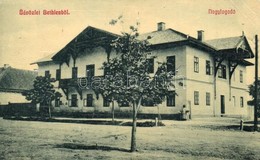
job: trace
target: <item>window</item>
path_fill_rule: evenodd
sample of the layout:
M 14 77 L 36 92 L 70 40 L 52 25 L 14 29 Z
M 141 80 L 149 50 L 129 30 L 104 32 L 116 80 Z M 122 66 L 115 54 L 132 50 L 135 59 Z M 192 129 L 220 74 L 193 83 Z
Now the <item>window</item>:
M 73 67 L 72 70 L 72 79 L 76 79 L 77 77 L 78 72 L 77 74 L 78 71 L 78 68 L 77 67 Z
M 226 66 L 224 65 L 220 65 L 220 67 L 218 73 L 218 77 L 221 78 L 226 79 Z
M 86 65 L 86 77 L 91 78 L 95 75 L 95 65 L 93 64 L 91 65 Z
M 77 94 L 72 94 L 71 97 L 70 103 L 70 107 L 77 107 L 78 105 L 77 106 L 78 103 Z
M 86 102 L 85 106 L 90 107 L 94 106 L 93 105 L 93 95 L 91 94 L 87 94 Z
M 153 99 L 147 98 L 149 99 L 142 99 L 141 104 L 143 105 L 141 106 L 152 107 L 154 106 Z
M 148 67 L 148 72 L 150 73 L 154 73 L 154 58 L 149 58 L 151 59 L 147 59 Z
M 61 71 L 62 70 L 58 69 L 56 71 L 56 80 L 60 80 L 61 78 Z
M 240 107 L 244 107 L 244 101 L 243 97 L 240 97 Z
M 232 96 L 233 102 L 233 107 L 237 106 L 236 105 L 236 100 L 235 96 Z
M 173 91 L 169 92 L 169 93 L 167 97 L 167 106 L 169 106 L 170 108 L 170 106 L 174 107 L 175 105 L 175 93 L 176 92 Z
M 47 70 L 45 72 L 45 77 L 46 77 L 50 76 L 50 72 L 51 71 Z
M 167 72 L 172 72 L 173 74 L 174 76 L 176 71 L 175 68 L 175 56 L 168 56 L 167 59 Z
M 108 99 L 104 97 L 103 98 L 103 107 L 109 107 L 110 105 L 110 103 Z
M 111 74 L 109 68 L 104 68 L 104 75 L 110 75 Z
M 210 106 L 210 93 L 208 92 L 206 92 L 206 105 L 209 106 Z
M 199 92 L 198 91 L 194 91 L 194 105 L 199 105 Z
M 194 57 L 194 72 L 200 73 L 199 72 L 199 58 L 198 57 Z
M 211 70 L 210 61 L 208 60 L 206 60 L 206 75 L 210 75 L 211 74 Z
M 60 107 L 61 102 L 59 97 L 55 98 L 55 107 Z
M 240 70 L 240 82 L 243 83 L 243 72 L 244 71 Z
M 129 107 L 129 102 L 125 101 L 121 101 L 119 104 L 120 107 Z

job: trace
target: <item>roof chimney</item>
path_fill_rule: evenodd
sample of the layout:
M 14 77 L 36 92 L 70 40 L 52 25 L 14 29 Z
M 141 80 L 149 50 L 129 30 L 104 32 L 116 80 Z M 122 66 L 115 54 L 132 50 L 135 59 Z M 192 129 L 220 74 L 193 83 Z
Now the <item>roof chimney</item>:
M 6 69 L 11 66 L 8 64 L 4 64 L 4 69 Z
M 202 30 L 197 31 L 198 33 L 198 38 L 196 38 L 200 41 L 204 41 L 204 31 Z
M 164 22 L 160 22 L 158 23 L 157 24 L 157 31 L 161 31 L 165 30 L 165 23 Z

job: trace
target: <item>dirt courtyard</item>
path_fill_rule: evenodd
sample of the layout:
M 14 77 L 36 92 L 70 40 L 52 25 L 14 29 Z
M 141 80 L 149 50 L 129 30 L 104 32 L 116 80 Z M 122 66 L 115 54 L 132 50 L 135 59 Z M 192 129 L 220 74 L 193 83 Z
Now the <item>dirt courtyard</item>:
M 225 127 L 239 124 L 239 119 L 219 117 L 220 118 L 198 118 L 191 121 L 176 121 L 166 120 L 162 122 L 167 126 L 159 127 L 137 127 L 137 147 L 139 151 L 135 153 L 129 153 L 130 143 L 131 127 L 124 126 L 101 125 L 66 123 L 59 123 L 41 122 L 6 120 L 0 118 L 0 159 L 13 160 L 48 159 L 60 159 L 64 160 L 79 159 L 109 159 L 113 160 L 118 159 L 148 159 L 178 159 L 182 160 L 205 159 L 216 159 L 253 160 L 260 159 L 260 136 L 259 132 L 252 132 L 240 131 L 235 127 L 231 128 Z

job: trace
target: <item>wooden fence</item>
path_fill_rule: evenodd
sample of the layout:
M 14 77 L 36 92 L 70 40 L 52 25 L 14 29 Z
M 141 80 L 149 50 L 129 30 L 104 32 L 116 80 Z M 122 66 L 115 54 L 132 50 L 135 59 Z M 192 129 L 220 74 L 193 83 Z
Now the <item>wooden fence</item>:
M 31 103 L 10 103 L 7 105 L 0 105 L 0 116 L 4 117 L 7 116 L 32 116 L 37 114 L 36 107 L 37 106 Z

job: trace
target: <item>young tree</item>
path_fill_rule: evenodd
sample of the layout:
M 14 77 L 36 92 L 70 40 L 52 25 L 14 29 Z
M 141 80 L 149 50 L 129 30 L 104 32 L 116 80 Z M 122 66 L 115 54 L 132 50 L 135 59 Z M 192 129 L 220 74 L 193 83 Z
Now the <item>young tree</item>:
M 130 104 L 133 112 L 132 117 L 133 121 L 131 139 L 131 152 L 135 152 L 137 148 L 136 147 L 136 131 L 137 117 L 138 111 L 141 105 L 142 100 L 152 100 L 155 105 L 162 103 L 168 94 L 170 88 L 174 86 L 172 80 L 173 75 L 171 72 L 167 72 L 166 63 L 160 63 L 157 71 L 152 77 L 147 68 L 149 67 L 148 58 L 154 58 L 150 53 L 150 49 L 148 41 L 149 37 L 144 40 L 138 40 L 138 23 L 137 27 L 133 26 L 130 27 L 132 33 L 122 33 L 122 36 L 112 42 L 111 46 L 117 52 L 117 56 L 111 59 L 103 64 L 103 68 L 105 68 L 109 71 L 109 75 L 106 75 L 104 81 L 104 85 L 101 87 L 100 92 L 104 97 L 110 97 L 110 99 L 115 100 L 119 103 L 126 102 Z
M 101 94 L 104 99 L 110 103 L 112 103 L 112 123 L 114 123 L 115 119 L 115 105 L 114 105 L 117 100 L 118 100 L 118 96 L 119 96 L 117 92 L 115 92 L 116 84 L 113 80 L 112 76 L 111 75 L 110 77 L 111 73 L 110 71 L 109 75 L 105 75 L 105 77 L 103 81 L 104 85 L 101 86 L 103 87 L 97 86 L 99 87 L 92 87 L 97 95 Z M 106 66 L 107 64 L 106 62 L 102 65 Z M 103 67 L 101 68 L 104 68 L 106 70 L 108 69 Z M 113 74 L 115 74 L 114 72 Z
M 55 100 L 55 98 L 59 98 L 62 96 L 60 92 L 55 91 L 54 87 L 52 83 L 55 82 L 55 79 L 51 78 L 49 74 L 48 76 L 42 77 L 44 76 L 37 76 L 35 80 L 34 79 L 34 84 L 33 86 L 34 88 L 28 91 L 23 92 L 22 95 L 26 97 L 26 99 L 30 101 L 35 104 L 39 103 L 42 104 L 48 104 L 49 116 L 51 119 L 51 101 Z
M 250 105 L 254 105 L 255 103 L 255 81 L 253 84 L 249 85 L 249 93 L 251 97 L 252 95 L 253 99 L 253 100 L 248 101 L 249 106 Z M 258 86 L 257 84 L 258 88 L 258 92 L 259 90 L 258 95 L 258 100 L 259 98 L 260 96 L 260 80 L 258 80 Z M 260 101 L 259 99 L 258 101 L 258 115 L 260 115 L 259 108 L 260 110 Z

